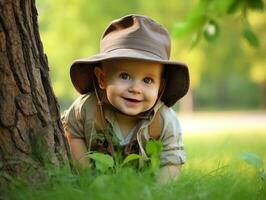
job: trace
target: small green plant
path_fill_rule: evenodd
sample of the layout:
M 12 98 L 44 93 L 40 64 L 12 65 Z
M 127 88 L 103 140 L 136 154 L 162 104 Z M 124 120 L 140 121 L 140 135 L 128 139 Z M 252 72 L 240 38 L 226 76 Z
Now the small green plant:
M 116 172 L 123 167 L 128 163 L 132 162 L 132 161 L 140 159 L 143 156 L 136 154 L 130 154 L 125 158 L 121 161 L 121 157 L 119 154 L 115 154 L 115 155 L 113 158 L 111 155 L 102 153 L 94 152 L 89 152 L 85 155 L 89 158 L 92 159 L 95 163 L 95 169 L 101 173 Z
M 136 154 L 130 154 L 123 159 L 121 155 L 121 152 L 116 152 L 114 156 L 112 157 L 111 155 L 97 152 L 89 152 L 85 155 L 94 161 L 95 165 L 95 169 L 101 173 L 116 172 L 118 171 L 129 164 L 133 164 L 132 160 L 133 161 L 135 161 L 143 158 L 142 155 Z M 162 150 L 162 145 L 161 141 L 153 140 L 151 140 L 147 142 L 146 147 L 145 149 L 149 157 L 150 164 L 148 164 L 148 168 L 150 169 L 152 173 L 154 173 L 159 169 L 160 165 L 160 154 Z
M 264 170 L 264 164 L 263 160 L 258 154 L 251 152 L 244 152 L 240 154 L 240 158 L 246 162 L 248 164 L 256 168 L 258 172 L 258 176 L 262 181 L 266 181 L 266 174 Z
M 260 197 L 264 198 L 266 194 L 266 174 L 264 170 L 264 164 L 263 160 L 258 154 L 251 152 L 244 152 L 240 154 L 241 159 L 242 159 L 249 165 L 255 167 L 255 168 L 257 171 L 258 178 L 260 181 L 260 185 L 258 189 L 258 197 Z
M 155 173 L 159 169 L 160 165 L 160 154 L 163 148 L 162 142 L 157 140 L 151 140 L 149 141 L 148 141 L 145 148 L 148 155 L 149 155 L 150 161 L 151 167 L 150 165 L 151 171 Z
M 123 161 L 121 165 L 122 168 L 124 166 L 131 161 L 136 160 L 142 158 L 142 156 L 137 154 L 129 154 Z
M 95 168 L 101 172 L 104 173 L 110 170 L 113 170 L 115 165 L 113 157 L 107 154 L 95 152 L 89 152 L 88 154 L 87 152 L 87 157 L 93 160 L 94 160 L 95 164 Z

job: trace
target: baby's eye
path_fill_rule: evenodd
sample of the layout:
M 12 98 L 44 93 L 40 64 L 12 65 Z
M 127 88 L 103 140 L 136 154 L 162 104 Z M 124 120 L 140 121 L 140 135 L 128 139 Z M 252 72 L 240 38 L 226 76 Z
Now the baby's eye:
M 122 79 L 125 80 L 129 80 L 130 78 L 129 74 L 125 73 L 122 73 L 118 76 Z
M 149 84 L 153 83 L 155 81 L 151 78 L 149 77 L 145 77 L 147 78 L 144 78 L 143 82 L 144 80 L 144 83 Z

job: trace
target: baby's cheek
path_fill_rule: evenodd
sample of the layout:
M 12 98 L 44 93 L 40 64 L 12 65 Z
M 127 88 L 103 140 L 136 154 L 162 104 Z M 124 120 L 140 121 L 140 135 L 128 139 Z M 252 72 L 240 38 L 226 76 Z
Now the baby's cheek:
M 160 89 L 155 88 L 151 88 L 147 90 L 147 94 L 152 98 L 157 98 L 159 90 Z
M 154 104 L 156 101 L 158 97 L 158 91 L 156 90 L 149 90 L 151 91 L 147 92 L 146 99 L 147 97 L 147 101 L 148 99 L 150 103 Z
M 115 89 L 114 91 L 113 87 L 109 86 L 106 88 L 106 91 L 107 97 L 110 101 L 110 97 L 111 99 L 115 94 L 114 93 Z

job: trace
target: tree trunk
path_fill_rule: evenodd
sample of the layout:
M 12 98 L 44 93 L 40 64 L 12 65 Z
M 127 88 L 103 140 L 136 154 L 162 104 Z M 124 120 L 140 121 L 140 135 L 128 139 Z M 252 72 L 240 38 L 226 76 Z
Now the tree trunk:
M 58 104 L 50 84 L 47 59 L 44 53 L 38 29 L 37 12 L 34 0 L 0 0 L 0 183 L 8 179 L 9 175 L 18 176 L 27 172 L 28 176 L 34 181 L 43 177 L 45 164 L 50 164 L 59 166 L 68 162 L 69 153 L 66 141 L 63 136 L 63 132 L 59 112 Z

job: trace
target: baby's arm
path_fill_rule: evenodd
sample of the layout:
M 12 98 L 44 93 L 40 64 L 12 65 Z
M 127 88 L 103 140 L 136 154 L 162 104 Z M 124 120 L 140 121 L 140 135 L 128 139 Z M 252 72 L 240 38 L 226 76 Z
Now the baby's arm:
M 84 139 L 80 138 L 76 138 L 71 136 L 71 134 L 65 131 L 65 134 L 67 138 L 70 148 L 71 155 L 74 161 L 74 163 L 77 167 L 79 169 L 90 168 L 92 163 L 90 162 L 89 158 L 86 157 L 85 154 L 87 151 L 86 145 Z
M 177 119 L 176 114 L 172 109 L 165 109 L 163 113 L 162 114 L 162 131 L 160 139 L 161 139 L 163 145 L 163 149 L 160 156 L 161 166 L 162 166 L 157 177 L 157 181 L 162 184 L 168 183 L 172 181 L 177 180 L 181 172 L 181 167 L 183 163 L 184 165 L 185 159 L 185 155 L 184 150 L 180 125 Z
M 160 167 L 160 171 L 157 177 L 157 181 L 159 184 L 163 184 L 170 183 L 172 181 L 177 180 L 177 178 L 178 178 L 181 171 L 181 165 L 166 165 L 161 168 Z

